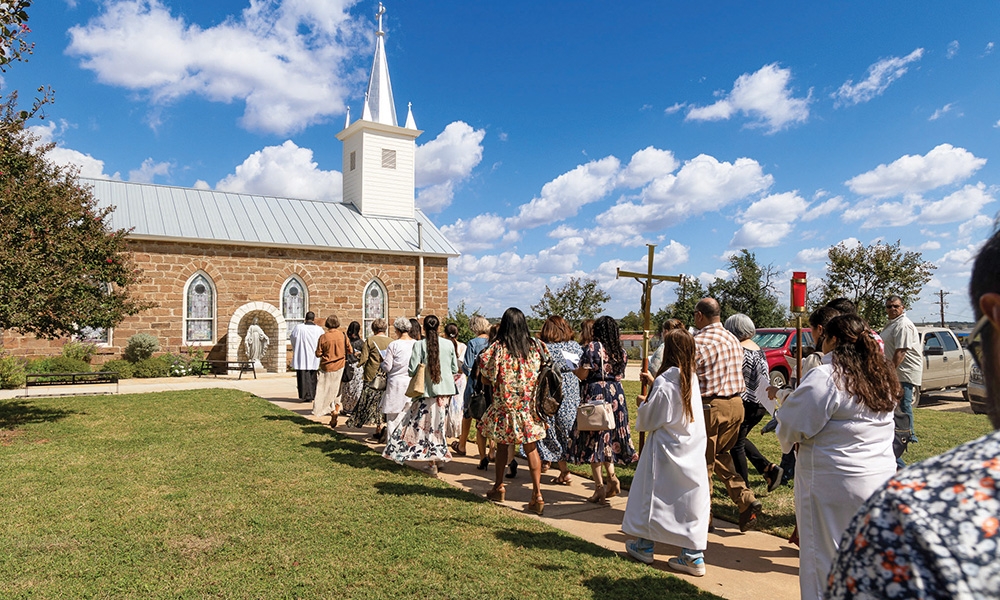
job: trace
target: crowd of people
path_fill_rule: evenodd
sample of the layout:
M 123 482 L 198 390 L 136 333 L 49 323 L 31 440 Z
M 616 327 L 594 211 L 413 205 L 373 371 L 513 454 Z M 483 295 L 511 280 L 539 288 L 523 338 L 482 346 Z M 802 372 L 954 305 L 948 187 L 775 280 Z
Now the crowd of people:
M 332 428 L 345 413 L 352 427 L 376 425 L 374 440 L 384 442 L 383 456 L 437 474 L 455 455 L 467 456 L 473 434 L 481 471 L 494 464 L 493 483 L 485 497 L 502 503 L 506 479 L 516 476 L 519 458 L 526 461 L 532 487 L 528 511 L 544 514 L 543 472 L 559 470 L 551 485 L 567 485 L 573 480 L 567 465 L 590 465 L 594 490 L 588 501 L 602 506 L 622 491 L 615 467 L 637 463 L 622 523 L 628 555 L 652 564 L 656 541 L 681 549 L 666 563 L 675 570 L 698 576 L 706 573 L 707 536 L 712 530 L 711 477 L 719 478 L 738 511 L 740 532 L 755 528 L 762 506 L 748 483 L 748 461 L 764 479 L 769 492 L 793 480 L 797 529 L 792 539 L 800 546 L 800 590 L 802 597 L 883 597 L 995 596 L 1000 590 L 997 495 L 1000 440 L 995 434 L 952 452 L 953 458 L 898 471 L 906 444 L 915 442 L 911 403 L 921 376 L 910 355 L 919 350 L 897 295 L 885 303 L 890 324 L 879 336 L 843 297 L 809 315 L 817 349 L 803 361 L 794 389 L 769 386 L 766 356 L 752 340 L 756 328 L 748 316 L 737 313 L 722 323 L 719 302 L 707 297 L 696 304 L 691 332 L 675 319 L 663 324 L 660 347 L 641 376 L 648 392 L 635 399 L 636 429 L 649 434 L 641 457 L 635 448 L 622 381 L 628 361 L 616 320 L 608 316 L 582 322 L 576 332 L 562 316 L 549 316 L 535 339 L 521 310 L 511 306 L 494 326 L 478 314 L 469 321 L 474 336 L 464 344 L 458 341 L 458 327 L 429 314 L 421 321 L 397 317 L 390 339 L 385 320 L 374 320 L 370 337 L 362 340 L 357 322 L 341 334 L 335 315 L 318 328 L 311 313 L 291 334 L 300 400 L 313 403 L 313 415 L 330 415 Z M 973 275 L 972 295 L 979 320 L 969 345 L 974 359 L 983 367 L 990 399 L 1000 392 L 1000 281 L 986 266 L 1000 258 L 1000 233 L 983 250 Z M 552 367 L 561 374 L 561 403 L 553 414 L 543 414 L 536 388 L 541 372 Z M 783 453 L 777 463 L 765 457 L 747 436 L 769 414 Z M 920 493 L 924 486 L 946 489 L 936 477 L 947 472 L 948 493 L 936 498 Z M 474 404 L 484 396 L 492 401 L 477 415 Z M 970 523 L 953 523 L 959 508 Z

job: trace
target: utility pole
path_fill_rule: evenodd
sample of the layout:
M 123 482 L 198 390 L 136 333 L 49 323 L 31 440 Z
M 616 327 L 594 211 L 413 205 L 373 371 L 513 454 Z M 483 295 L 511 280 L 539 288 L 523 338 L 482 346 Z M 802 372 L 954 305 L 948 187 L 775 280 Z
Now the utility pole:
M 944 290 L 940 290 L 939 293 L 940 320 L 940 325 L 943 329 L 945 326 L 945 307 L 947 306 L 947 302 L 944 299 L 945 296 L 950 294 L 950 292 L 945 292 Z

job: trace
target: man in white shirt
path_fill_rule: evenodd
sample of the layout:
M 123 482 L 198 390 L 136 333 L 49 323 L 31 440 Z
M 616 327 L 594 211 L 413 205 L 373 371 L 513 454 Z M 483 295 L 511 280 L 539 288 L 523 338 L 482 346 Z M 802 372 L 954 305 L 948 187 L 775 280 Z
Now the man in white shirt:
M 317 342 L 324 332 L 323 328 L 314 323 L 315 313 L 310 311 L 306 313 L 304 323 L 297 325 L 290 334 L 290 339 L 293 349 L 293 356 L 292 367 L 297 373 L 297 384 L 299 402 L 313 402 L 315 398 L 320 360 L 316 355 Z
M 915 443 L 917 439 L 914 433 L 912 404 L 915 396 L 919 399 L 919 390 L 922 379 L 922 350 L 919 333 L 910 319 L 906 316 L 902 299 L 897 295 L 888 296 L 885 306 L 889 322 L 881 333 L 884 344 L 885 356 L 894 366 L 903 390 L 903 396 L 899 407 L 909 420 L 910 442 Z

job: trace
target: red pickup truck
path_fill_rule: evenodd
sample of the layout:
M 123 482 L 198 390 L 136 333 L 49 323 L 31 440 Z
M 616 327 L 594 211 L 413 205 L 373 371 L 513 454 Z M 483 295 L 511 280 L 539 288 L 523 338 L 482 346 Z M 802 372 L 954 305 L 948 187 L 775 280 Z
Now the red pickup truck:
M 758 328 L 753 341 L 764 350 L 767 358 L 771 384 L 780 388 L 787 384 L 792 373 L 797 341 L 795 328 Z M 802 328 L 802 335 L 804 343 L 803 348 L 804 354 L 806 348 L 813 346 L 814 342 L 810 328 Z

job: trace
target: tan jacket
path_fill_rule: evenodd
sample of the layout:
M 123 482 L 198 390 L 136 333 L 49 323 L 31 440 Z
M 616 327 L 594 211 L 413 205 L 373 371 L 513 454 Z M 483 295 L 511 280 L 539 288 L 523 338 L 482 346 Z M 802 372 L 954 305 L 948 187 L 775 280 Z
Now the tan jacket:
M 316 356 L 320 358 L 320 370 L 324 372 L 333 372 L 344 368 L 347 354 L 351 352 L 350 345 L 346 334 L 337 329 L 333 329 L 328 331 L 319 338 L 318 345 L 316 351 Z

